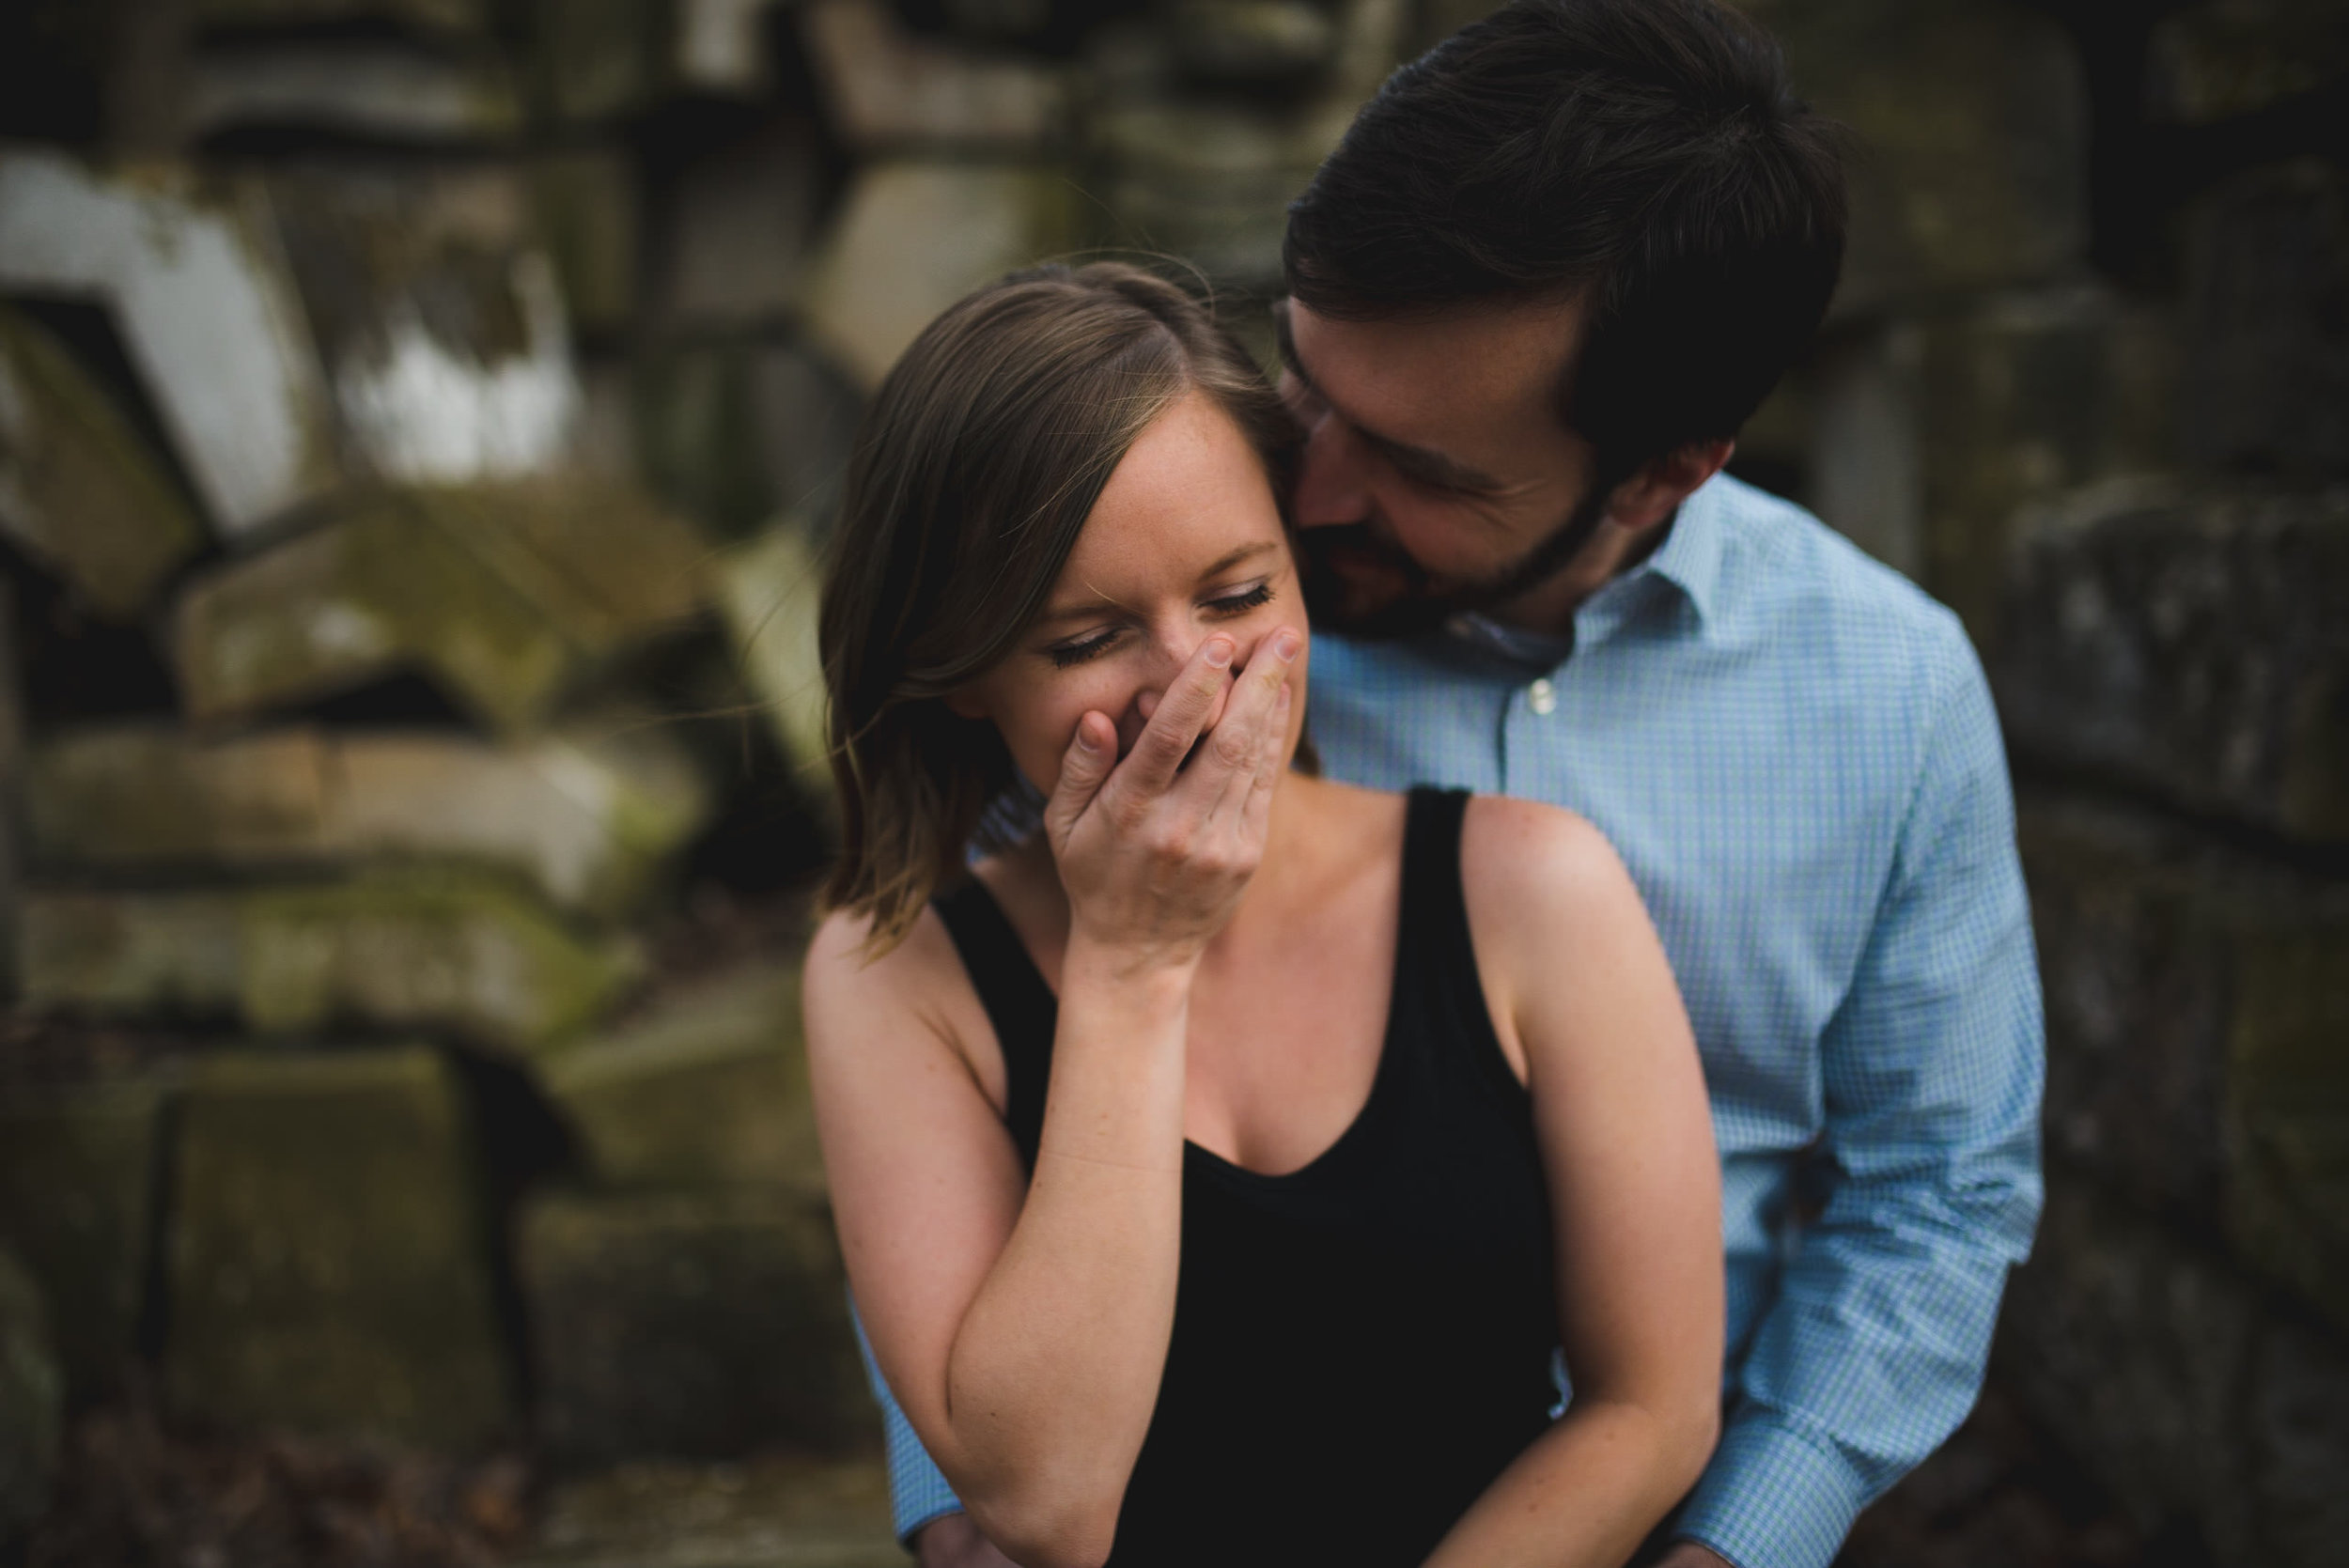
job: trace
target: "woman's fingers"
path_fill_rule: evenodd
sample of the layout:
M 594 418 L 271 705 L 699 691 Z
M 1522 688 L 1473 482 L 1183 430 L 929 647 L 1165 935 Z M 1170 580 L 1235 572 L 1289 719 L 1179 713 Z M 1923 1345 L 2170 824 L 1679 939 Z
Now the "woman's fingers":
M 1184 759 L 1202 732 L 1224 687 L 1235 650 L 1231 638 L 1217 635 L 1203 642 L 1166 692 L 1134 747 L 1118 770 L 1119 787 L 1146 799 L 1163 794 L 1170 788 Z
M 1244 804 L 1260 770 L 1266 748 L 1284 738 L 1285 719 L 1275 719 L 1275 710 L 1303 644 L 1300 632 L 1283 627 L 1260 642 L 1198 759 L 1192 763 L 1186 784 L 1211 804 L 1227 805 L 1236 812 Z
M 1063 760 L 1060 774 L 1043 815 L 1050 842 L 1056 846 L 1066 843 L 1074 823 L 1088 806 L 1115 764 L 1116 727 L 1105 715 L 1090 710 L 1081 716 Z

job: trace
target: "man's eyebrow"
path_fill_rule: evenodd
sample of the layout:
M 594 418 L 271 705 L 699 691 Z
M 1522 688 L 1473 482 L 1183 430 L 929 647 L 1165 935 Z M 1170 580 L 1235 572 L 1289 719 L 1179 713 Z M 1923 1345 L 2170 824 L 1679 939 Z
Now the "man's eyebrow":
M 1431 449 L 1393 441 L 1361 426 L 1331 406 L 1358 435 L 1406 477 L 1439 488 L 1470 491 L 1497 491 L 1505 488 L 1500 480 Z M 1277 301 L 1273 308 L 1277 349 L 1283 366 L 1314 396 L 1328 405 L 1330 401 L 1305 367 L 1296 349 L 1290 324 L 1287 300 Z

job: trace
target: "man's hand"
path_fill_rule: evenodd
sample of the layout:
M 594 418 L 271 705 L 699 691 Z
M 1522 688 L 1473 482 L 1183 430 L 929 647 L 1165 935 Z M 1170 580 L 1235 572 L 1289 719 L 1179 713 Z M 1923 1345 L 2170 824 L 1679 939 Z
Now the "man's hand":
M 1693 1542 L 1682 1541 L 1672 1544 L 1660 1558 L 1654 1560 L 1653 1568 L 1735 1568 L 1726 1560 L 1703 1546 Z
M 957 1512 L 940 1516 L 915 1532 L 913 1540 L 918 1568 L 1018 1568 L 987 1539 L 966 1513 Z

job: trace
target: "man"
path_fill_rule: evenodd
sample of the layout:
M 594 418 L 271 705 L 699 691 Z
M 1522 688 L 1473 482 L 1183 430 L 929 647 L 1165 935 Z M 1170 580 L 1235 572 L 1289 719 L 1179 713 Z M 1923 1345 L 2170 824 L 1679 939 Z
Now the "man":
M 1669 1568 L 1825 1568 L 1861 1508 L 1938 1445 L 1973 1403 L 2006 1271 L 2026 1253 L 2039 1206 L 2036 1129 L 2043 1048 L 2037 986 L 2000 739 L 1980 668 L 1953 616 L 1795 508 L 1720 474 L 1736 431 L 1816 328 L 1841 266 L 1844 210 L 1833 130 L 1793 99 L 1773 45 L 1713 0 L 1520 0 L 1395 74 L 1290 210 L 1283 386 L 1308 434 L 1293 501 L 1316 632 L 1310 723 L 1330 773 L 1390 788 L 1428 781 L 1548 800 L 1591 816 L 1631 867 L 1672 957 L 1703 1049 L 1723 1166 L 1730 1302 L 1723 1436 L 1704 1477 L 1651 1548 Z M 927 1562 L 1001 1562 L 960 1514 L 892 1409 L 898 1517 Z

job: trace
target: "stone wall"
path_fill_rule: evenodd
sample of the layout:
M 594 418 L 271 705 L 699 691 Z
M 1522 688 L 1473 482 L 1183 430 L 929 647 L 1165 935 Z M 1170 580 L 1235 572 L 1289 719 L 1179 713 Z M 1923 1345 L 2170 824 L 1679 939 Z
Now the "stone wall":
M 1990 671 L 2015 769 L 2047 1009 L 2046 1221 L 2003 1313 L 1992 1378 L 2097 1485 L 2160 1561 L 2337 1563 L 2349 1531 L 2349 11 L 2319 0 L 2191 0 L 2168 6 L 1751 0 L 1782 37 L 1803 87 L 1864 138 L 1851 265 L 1820 346 L 1753 427 L 1739 458 L 1960 610 Z M 1987 1484 L 1942 1473 L 1915 1488 L 1946 1514 Z M 2012 1560 L 1982 1534 L 1971 1560 Z
M 1470 0 L 30 0 L 0 20 L 0 1244 L 12 1257 L 8 1353 L 51 1424 L 0 1436 L 0 1539 L 54 1453 L 54 1411 L 151 1378 L 182 1418 L 474 1447 L 525 1436 L 558 1467 L 785 1448 L 869 1452 L 795 1048 L 794 915 L 727 923 L 806 874 L 823 833 L 810 571 L 861 400 L 921 322 L 975 281 L 1026 259 L 1097 246 L 1179 254 L 1261 348 L 1284 202 L 1394 58 L 1477 13 Z M 1745 435 L 1738 470 L 1798 499 L 1960 610 L 1993 676 L 2016 771 L 2049 1012 L 2048 1222 L 2001 1326 L 1997 1387 L 2171 1561 L 2331 1562 L 2349 1529 L 2349 26 L 2333 0 L 1745 0 L 1860 145 L 1850 269 L 1821 342 Z M 1963 1515 L 1968 1484 L 1945 1473 L 1908 1493 Z

